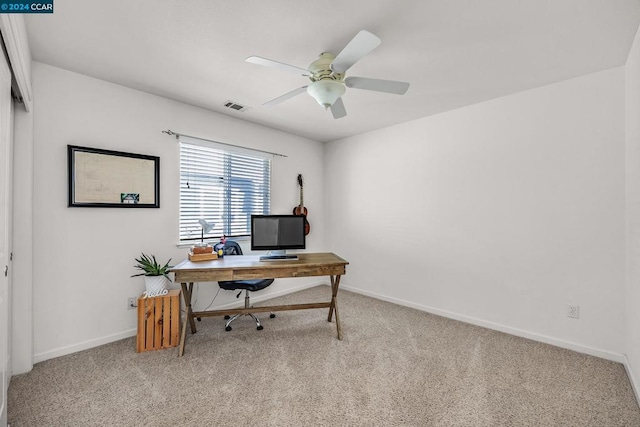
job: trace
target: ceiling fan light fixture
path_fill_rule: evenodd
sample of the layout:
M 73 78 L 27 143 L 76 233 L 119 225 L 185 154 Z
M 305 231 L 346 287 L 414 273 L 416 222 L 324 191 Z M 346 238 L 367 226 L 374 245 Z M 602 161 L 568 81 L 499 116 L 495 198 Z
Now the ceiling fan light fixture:
M 327 109 L 333 105 L 339 97 L 340 97 L 345 93 L 346 89 L 345 85 L 332 80 L 320 80 L 312 83 L 307 87 L 307 91 L 319 104 Z

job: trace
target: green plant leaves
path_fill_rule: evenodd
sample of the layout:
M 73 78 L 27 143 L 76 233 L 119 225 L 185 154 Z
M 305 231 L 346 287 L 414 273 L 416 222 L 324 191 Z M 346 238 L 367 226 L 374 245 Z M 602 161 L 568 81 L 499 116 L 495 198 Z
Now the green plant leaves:
M 164 276 L 168 279 L 171 280 L 168 275 L 169 270 L 174 266 L 170 265 L 171 258 L 163 265 L 158 263 L 154 255 L 149 256 L 143 253 L 142 252 L 140 258 L 134 258 L 137 263 L 134 267 L 143 271 L 142 273 L 135 274 L 130 277 L 143 276 Z

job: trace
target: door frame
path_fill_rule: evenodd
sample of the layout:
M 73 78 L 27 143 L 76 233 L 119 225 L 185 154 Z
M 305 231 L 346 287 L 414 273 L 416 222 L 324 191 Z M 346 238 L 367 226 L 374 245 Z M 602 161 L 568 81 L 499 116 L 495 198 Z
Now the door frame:
M 12 314 L 12 276 L 13 268 L 11 264 L 12 256 L 12 228 L 13 199 L 12 195 L 13 183 L 13 104 L 11 96 L 11 73 L 8 59 L 3 54 L 0 59 L 0 171 L 2 175 L 0 181 L 0 209 L 1 213 L 0 218 L 0 379 L 1 383 L 0 398 L 0 426 L 6 425 L 7 417 L 7 397 L 12 368 L 11 358 L 12 350 L 11 344 L 12 340 L 11 336 L 12 328 L 11 322 Z

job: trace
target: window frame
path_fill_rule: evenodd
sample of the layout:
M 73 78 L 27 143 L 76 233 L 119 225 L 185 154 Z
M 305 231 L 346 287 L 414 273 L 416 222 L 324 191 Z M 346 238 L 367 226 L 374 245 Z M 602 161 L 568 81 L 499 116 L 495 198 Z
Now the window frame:
M 202 225 L 194 223 L 194 217 L 200 217 L 200 212 L 207 211 L 201 216 L 208 222 L 217 222 L 210 218 L 205 217 L 213 211 L 221 224 L 217 224 L 211 232 L 204 234 L 204 242 L 220 238 L 223 233 L 227 237 L 241 240 L 250 237 L 250 214 L 269 214 L 271 210 L 271 190 L 273 155 L 259 150 L 233 146 L 224 143 L 179 135 L 179 181 L 178 246 L 189 245 L 199 242 L 202 237 Z M 204 195 L 198 208 L 198 201 L 191 200 L 198 194 L 197 190 L 185 195 L 185 187 L 193 177 L 196 186 L 201 185 L 207 189 L 199 193 Z M 215 167 L 207 174 L 195 173 L 196 165 L 202 158 L 205 162 L 205 170 L 208 162 Z M 238 225 L 238 218 L 245 214 L 245 225 Z M 197 213 L 187 213 L 189 209 L 185 204 L 194 204 L 190 209 L 195 209 Z M 187 150 L 182 150 L 185 144 L 194 156 L 189 158 Z M 261 178 L 253 178 L 256 173 L 261 173 Z M 205 155 L 208 150 L 212 156 Z M 202 164 L 197 165 L 202 171 Z

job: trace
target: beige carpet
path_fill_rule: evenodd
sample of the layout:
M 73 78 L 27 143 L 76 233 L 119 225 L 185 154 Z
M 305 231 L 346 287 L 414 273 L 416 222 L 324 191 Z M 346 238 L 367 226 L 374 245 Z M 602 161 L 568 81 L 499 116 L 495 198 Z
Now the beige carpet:
M 326 310 L 282 312 L 273 320 L 262 314 L 264 330 L 258 332 L 248 316 L 238 321 L 231 332 L 225 332 L 222 318 L 203 319 L 196 334 L 188 336 L 185 357 L 177 359 L 177 348 L 136 354 L 133 338 L 36 364 L 32 372 L 12 378 L 9 391 L 8 416 L 12 427 L 33 426 L 455 426 L 640 426 L 640 413 L 622 365 L 387 303 L 341 290 L 339 307 L 345 339 L 337 341 L 335 324 L 326 322 Z M 282 303 L 328 300 L 329 288 L 322 286 L 276 299 Z

